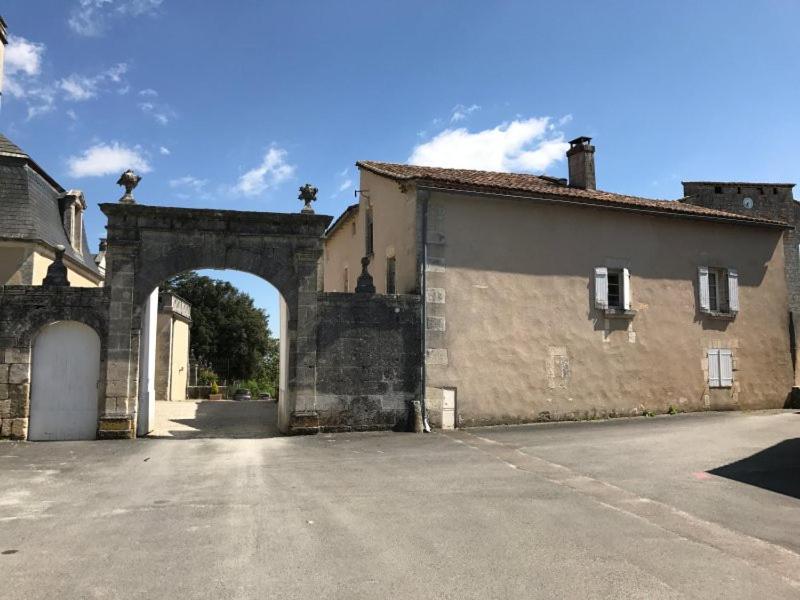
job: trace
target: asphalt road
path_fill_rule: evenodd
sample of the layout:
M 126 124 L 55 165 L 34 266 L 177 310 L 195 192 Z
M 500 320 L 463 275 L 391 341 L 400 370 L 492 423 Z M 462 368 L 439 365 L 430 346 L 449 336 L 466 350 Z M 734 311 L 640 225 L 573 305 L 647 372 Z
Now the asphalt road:
M 231 439 L 220 436 L 220 427 L 207 439 L 161 439 L 118 442 L 0 443 L 0 597 L 7 598 L 702 598 L 800 598 L 800 413 L 780 412 L 689 415 L 603 422 L 480 429 L 428 435 L 381 433 Z

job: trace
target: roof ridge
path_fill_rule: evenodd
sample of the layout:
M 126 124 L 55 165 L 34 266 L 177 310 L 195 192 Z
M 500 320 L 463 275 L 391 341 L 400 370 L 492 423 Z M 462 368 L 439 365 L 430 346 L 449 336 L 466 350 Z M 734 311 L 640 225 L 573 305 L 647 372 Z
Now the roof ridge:
M 400 181 L 438 182 L 454 190 L 494 193 L 500 191 L 530 197 L 540 197 L 544 199 L 556 199 L 600 207 L 626 208 L 640 212 L 645 210 L 693 218 L 717 218 L 743 223 L 788 227 L 786 223 L 776 220 L 748 216 L 689 204 L 672 199 L 656 199 L 598 190 L 593 190 L 571 187 L 537 175 L 440 167 L 432 167 L 373 161 L 357 161 L 356 165 L 381 176 Z

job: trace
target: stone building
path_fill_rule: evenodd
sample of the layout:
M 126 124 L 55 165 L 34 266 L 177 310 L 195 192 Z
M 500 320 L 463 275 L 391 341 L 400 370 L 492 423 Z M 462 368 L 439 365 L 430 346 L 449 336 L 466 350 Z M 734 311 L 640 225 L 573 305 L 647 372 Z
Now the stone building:
M 378 293 L 420 294 L 423 299 L 424 401 L 431 424 L 444 427 L 698 410 L 784 407 L 793 384 L 783 246 L 789 236 L 784 212 L 746 212 L 620 195 L 595 189 L 595 149 L 589 138 L 576 138 L 568 150 L 569 180 L 531 175 L 423 167 L 367 161 L 360 162 L 360 199 L 327 231 L 322 262 L 324 291 L 351 291 L 354 268 L 366 254 Z M 768 187 L 769 198 L 788 198 L 788 186 Z
M 186 400 L 189 371 L 189 358 L 191 307 L 189 303 L 174 294 L 163 292 L 159 294 L 156 330 L 155 393 L 156 400 L 180 401 Z
M 696 181 L 683 183 L 684 195 L 680 202 L 693 205 L 701 206 L 743 215 L 783 221 L 794 228 L 785 231 L 783 238 L 784 262 L 784 269 L 788 291 L 790 313 L 786 316 L 790 333 L 792 358 L 795 369 L 794 387 L 800 386 L 800 375 L 797 368 L 797 328 L 800 324 L 800 228 L 800 206 L 793 196 L 794 183 L 772 183 Z
M 83 223 L 86 202 L 80 190 L 66 190 L 51 177 L 26 153 L 0 133 L 0 245 L 0 284 L 25 285 L 41 285 L 58 246 L 65 247 L 64 261 L 70 285 L 80 287 L 97 287 L 102 285 L 103 275 L 90 249 Z

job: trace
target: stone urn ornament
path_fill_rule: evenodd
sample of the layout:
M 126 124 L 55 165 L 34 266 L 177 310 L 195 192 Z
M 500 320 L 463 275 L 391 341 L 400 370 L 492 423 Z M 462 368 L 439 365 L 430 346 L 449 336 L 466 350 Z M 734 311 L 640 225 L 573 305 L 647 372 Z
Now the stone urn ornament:
M 125 204 L 134 204 L 136 203 L 132 192 L 137 186 L 141 179 L 141 176 L 135 174 L 132 170 L 128 169 L 122 174 L 116 184 L 125 188 L 125 194 L 120 198 L 119 202 Z
M 301 211 L 304 214 L 314 214 L 314 211 L 311 205 L 311 202 L 316 201 L 316 197 L 318 192 L 318 188 L 314 187 L 310 184 L 307 183 L 300 187 L 298 199 L 302 200 L 305 204 Z

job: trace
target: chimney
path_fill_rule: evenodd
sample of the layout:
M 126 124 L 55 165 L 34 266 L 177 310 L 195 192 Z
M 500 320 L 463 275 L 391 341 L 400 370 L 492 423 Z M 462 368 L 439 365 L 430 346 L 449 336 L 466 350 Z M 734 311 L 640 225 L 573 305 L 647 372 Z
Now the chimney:
M 5 47 L 8 43 L 7 32 L 7 27 L 4 19 L 0 15 L 0 42 L 2 42 L 0 45 L 0 99 L 2 99 L 4 71 L 4 61 Z
M 591 145 L 591 138 L 582 136 L 570 141 L 570 148 L 567 152 L 569 176 L 569 187 L 591 190 L 596 190 L 596 184 L 594 157 L 595 147 Z

